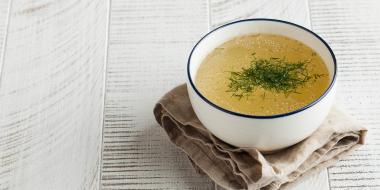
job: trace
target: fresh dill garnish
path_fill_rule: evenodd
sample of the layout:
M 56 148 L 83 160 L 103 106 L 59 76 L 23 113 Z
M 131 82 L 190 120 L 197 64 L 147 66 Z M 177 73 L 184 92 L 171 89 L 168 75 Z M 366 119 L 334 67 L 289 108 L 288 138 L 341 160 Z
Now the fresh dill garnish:
M 230 74 L 228 87 L 229 87 L 228 92 L 231 92 L 233 96 L 240 98 L 250 96 L 257 88 L 261 88 L 265 90 L 280 93 L 287 95 L 291 93 L 298 93 L 297 88 L 306 84 L 307 82 L 314 81 L 314 82 L 324 74 L 309 74 L 307 68 L 307 64 L 311 62 L 309 60 L 305 60 L 293 62 L 288 61 L 284 58 L 280 58 L 272 57 L 268 59 L 257 58 L 253 52 L 252 57 L 251 65 L 247 68 L 242 68 L 242 71 L 238 72 L 231 71 Z M 261 97 L 265 98 L 265 94 Z

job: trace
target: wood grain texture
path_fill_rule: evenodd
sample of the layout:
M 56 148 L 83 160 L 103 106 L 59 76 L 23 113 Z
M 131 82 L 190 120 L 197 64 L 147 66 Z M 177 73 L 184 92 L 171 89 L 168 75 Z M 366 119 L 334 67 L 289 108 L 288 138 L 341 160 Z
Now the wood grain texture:
M 310 28 L 310 22 L 308 2 L 307 0 L 286 0 L 282 1 L 270 0 L 265 1 L 259 0 L 235 0 L 231 1 L 217 0 L 211 0 L 210 9 L 210 25 L 212 29 L 219 25 L 236 20 L 251 18 L 269 18 L 285 20 Z M 312 189 L 325 190 L 329 189 L 327 170 L 325 170 L 320 173 L 309 177 L 309 178 L 296 183 L 292 185 L 287 189 L 291 190 L 295 190 Z
M 102 189 L 106 190 L 115 189 L 209 189 L 214 186 L 208 179 L 197 174 L 192 167 L 185 155 L 170 143 L 166 135 L 158 126 L 153 116 L 153 107 L 160 97 L 168 90 L 185 81 L 185 67 L 188 55 L 193 45 L 207 30 L 207 1 L 199 0 L 189 1 L 185 0 L 175 1 L 158 0 L 154 1 L 130 0 L 131 1 L 113 0 L 111 6 L 108 61 L 107 66 L 106 92 L 102 174 Z
M 251 18 L 268 18 L 285 20 L 299 24 L 306 27 L 310 27 L 308 0 L 280 0 L 282 1 L 274 0 L 232 0 L 228 1 L 224 0 L 210 0 L 210 24 L 211 28 L 218 26 L 230 21 Z
M 99 184 L 102 119 L 103 96 L 106 37 L 107 11 L 107 1 L 99 0 L 67 0 L 63 1 L 47 0 L 35 1 L 20 0 L 11 2 L 10 17 L 2 67 L 2 74 L 0 80 L 0 189 L 23 190 L 61 190 L 98 189 Z
M 331 189 L 337 190 L 348 189 L 353 190 L 358 189 L 380 189 L 380 137 L 380 41 L 380 2 L 376 0 L 361 1 L 349 0 L 344 1 L 334 0 L 311 0 L 310 5 L 312 25 L 315 31 L 327 40 L 332 47 L 336 55 L 338 63 L 338 82 L 337 103 L 350 114 L 357 119 L 369 129 L 366 145 L 357 151 L 352 155 L 344 159 L 329 169 L 330 185 Z
M 4 41 L 4 38 L 6 34 L 6 30 L 8 23 L 8 17 L 9 3 L 10 5 L 9 0 L 1 0 L 0 3 L 0 52 L 2 52 L 3 49 L 2 49 Z M 0 60 L 0 77 L 1 75 L 1 65 L 2 65 Z M 1 56 L 2 54 L 3 53 L 0 53 Z M 1 61 L 1 57 L 0 59 Z

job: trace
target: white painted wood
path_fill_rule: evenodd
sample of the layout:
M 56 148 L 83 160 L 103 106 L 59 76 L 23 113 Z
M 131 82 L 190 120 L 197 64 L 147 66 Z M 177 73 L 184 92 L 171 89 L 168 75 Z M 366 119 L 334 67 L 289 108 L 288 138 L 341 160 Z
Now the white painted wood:
M 7 21 L 9 6 L 9 0 L 1 0 L 0 3 L 0 52 L 3 52 L 2 51 L 2 47 L 4 42 L 4 38 L 6 33 L 6 27 L 8 22 Z M 1 71 L 1 61 L 0 62 L 0 71 Z M 1 76 L 1 72 L 0 72 L 0 76 Z M 1 53 L 0 54 L 1 56 Z M 1 60 L 1 57 L 0 59 Z
M 106 37 L 107 11 L 107 1 L 101 0 L 67 0 L 63 1 L 47 0 L 34 1 L 24 0 L 13 0 L 10 11 L 9 24 L 2 65 L 2 74 L 0 80 L 0 189 L 23 190 L 61 190 L 98 189 L 99 184 L 102 119 L 103 96 Z
M 328 178 L 327 170 L 323 170 L 323 171 L 317 174 L 310 176 L 307 177 L 307 179 L 303 179 L 295 182 L 291 184 L 286 188 L 283 189 L 286 190 L 327 190 L 329 189 Z
M 115 189 L 211 189 L 213 185 L 208 178 L 197 174 L 184 154 L 171 144 L 161 128 L 159 128 L 153 116 L 153 107 L 160 97 L 166 92 L 177 85 L 185 82 L 185 67 L 188 55 L 195 42 L 206 32 L 208 27 L 207 6 L 207 1 L 199 0 L 190 1 L 186 0 L 175 1 L 159 0 L 154 1 L 132 0 L 127 1 L 121 0 L 112 0 L 111 5 L 108 64 L 107 71 L 103 153 L 102 176 L 102 189 L 106 190 Z
M 249 18 L 268 18 L 285 20 L 299 24 L 306 27 L 310 27 L 308 0 L 280 0 L 282 1 L 274 0 L 232 0 L 228 1 L 224 0 L 210 0 L 210 24 L 211 28 L 218 26 L 231 21 Z
M 3 54 L 3 47 L 6 40 L 5 39 L 7 31 L 7 27 L 9 19 L 8 18 L 9 14 L 8 14 L 10 7 L 10 0 L 2 0 L 4 1 L 0 1 L 0 81 L 1 79 Z
M 331 45 L 336 55 L 338 63 L 338 82 L 337 103 L 350 114 L 357 119 L 369 129 L 366 145 L 357 151 L 352 155 L 344 159 L 329 169 L 330 183 L 331 189 L 338 190 L 348 189 L 352 190 L 375 189 L 380 189 L 380 126 L 380 36 L 380 1 L 376 0 L 357 1 L 353 0 L 347 0 L 343 2 L 338 0 L 310 0 L 311 18 L 313 29 L 328 41 Z

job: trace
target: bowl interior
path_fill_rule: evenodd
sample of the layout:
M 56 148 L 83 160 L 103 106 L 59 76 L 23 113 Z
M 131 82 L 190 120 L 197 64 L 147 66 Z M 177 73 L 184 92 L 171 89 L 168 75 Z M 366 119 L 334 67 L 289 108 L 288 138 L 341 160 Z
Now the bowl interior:
M 189 79 L 192 85 L 198 69 L 204 58 L 214 49 L 225 42 L 237 36 L 255 33 L 266 33 L 286 36 L 302 42 L 310 47 L 319 54 L 326 64 L 327 67 L 330 74 L 330 87 L 335 77 L 336 71 L 336 66 L 335 59 L 331 50 L 325 42 L 318 36 L 312 32 L 304 28 L 294 24 L 278 20 L 258 19 L 247 20 L 239 21 L 222 26 L 212 31 L 202 38 L 194 48 L 189 58 L 188 69 Z M 197 87 L 193 85 L 195 89 Z

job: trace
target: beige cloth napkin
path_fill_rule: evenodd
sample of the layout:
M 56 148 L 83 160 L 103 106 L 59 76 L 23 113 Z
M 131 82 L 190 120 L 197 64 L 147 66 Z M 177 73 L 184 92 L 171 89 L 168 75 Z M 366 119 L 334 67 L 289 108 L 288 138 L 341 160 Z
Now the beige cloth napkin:
M 254 148 L 236 148 L 218 139 L 214 136 L 200 123 L 192 109 L 187 92 L 186 85 L 181 85 L 168 92 L 156 105 L 154 109 L 154 114 L 157 121 L 166 132 L 172 142 L 186 153 L 198 171 L 202 171 L 220 186 L 229 189 L 268 189 L 272 190 L 281 188 L 305 176 L 319 171 L 331 165 L 349 153 L 360 145 L 364 143 L 366 129 L 349 118 L 334 107 L 325 121 L 318 130 L 305 140 L 293 146 L 275 153 L 264 155 Z

